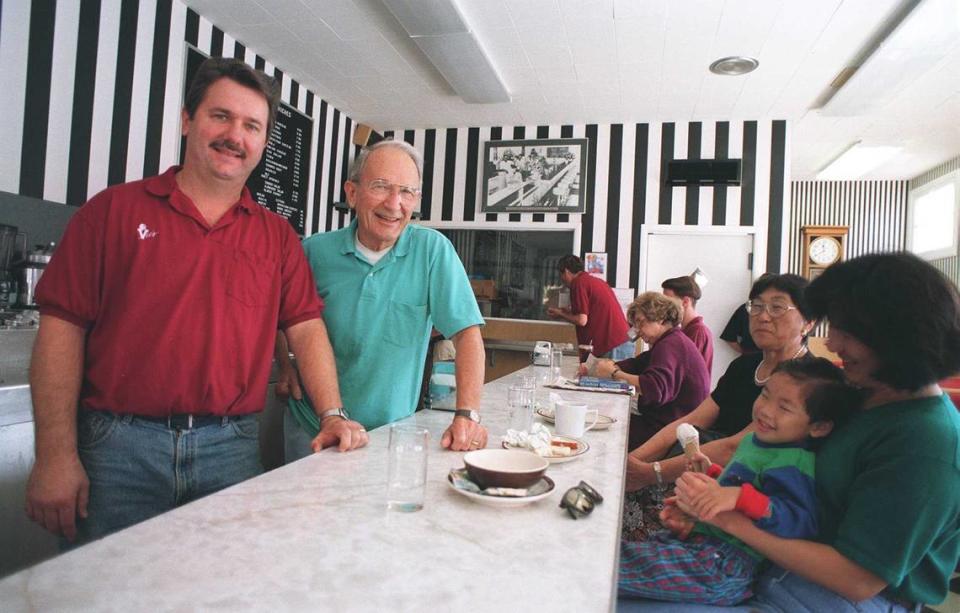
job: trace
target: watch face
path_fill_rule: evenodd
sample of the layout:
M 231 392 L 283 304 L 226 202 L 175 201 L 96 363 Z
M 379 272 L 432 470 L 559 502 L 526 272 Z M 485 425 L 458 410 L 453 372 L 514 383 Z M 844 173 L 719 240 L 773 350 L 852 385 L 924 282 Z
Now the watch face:
M 826 265 L 831 264 L 839 258 L 840 254 L 840 244 L 835 238 L 822 236 L 815 239 L 810 243 L 809 252 L 809 257 L 812 262 L 821 265 Z

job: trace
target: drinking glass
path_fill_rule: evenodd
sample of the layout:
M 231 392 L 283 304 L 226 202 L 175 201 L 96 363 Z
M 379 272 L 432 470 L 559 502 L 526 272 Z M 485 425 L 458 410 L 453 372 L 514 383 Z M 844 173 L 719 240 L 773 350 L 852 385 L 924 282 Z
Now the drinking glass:
M 563 353 L 562 349 L 553 349 L 551 353 L 551 375 L 553 380 L 557 382 L 561 376 Z
M 390 429 L 387 492 L 387 505 L 389 509 L 405 512 L 419 511 L 423 506 L 426 485 L 429 432 L 426 428 L 413 425 L 392 425 Z
M 517 431 L 529 432 L 531 428 L 534 400 L 534 390 L 526 387 L 513 386 L 508 389 L 508 408 L 510 416 L 510 428 Z

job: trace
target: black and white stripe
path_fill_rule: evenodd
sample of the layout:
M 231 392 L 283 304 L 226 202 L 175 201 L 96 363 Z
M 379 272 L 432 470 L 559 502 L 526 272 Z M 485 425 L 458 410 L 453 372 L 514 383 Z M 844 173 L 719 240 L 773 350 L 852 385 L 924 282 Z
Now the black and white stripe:
M 156 174 L 177 161 L 181 147 L 180 116 L 186 43 L 206 54 L 239 58 L 281 80 L 282 100 L 314 119 L 312 179 L 308 189 L 308 227 L 317 232 L 329 228 L 329 204 L 342 198 L 342 178 L 357 149 L 350 142 L 353 120 L 324 101 L 267 60 L 177 0 L 85 0 L 81 2 L 31 1 L 5 2 L 0 13 L 0 77 L 4 85 L 0 94 L 4 118 L 0 125 L 0 190 L 77 206 L 107 186 Z M 345 215 L 337 213 L 337 225 Z
M 789 140 L 786 121 L 708 122 L 468 127 L 431 130 L 397 130 L 384 132 L 385 137 L 401 136 L 425 154 L 425 187 L 421 211 L 425 225 L 441 228 L 513 228 L 574 231 L 574 250 L 608 252 L 608 281 L 619 287 L 636 287 L 639 280 L 640 224 L 664 224 L 711 227 L 755 226 L 760 260 L 768 263 L 761 269 L 780 270 L 786 265 L 782 231 L 775 225 L 784 215 L 789 153 Z M 546 213 L 520 213 L 480 214 L 483 146 L 485 141 L 526 137 L 547 138 L 587 138 L 590 142 L 587 177 L 583 184 L 588 198 L 587 212 L 581 215 Z M 744 158 L 745 185 L 740 186 L 663 188 L 662 181 L 668 159 L 683 159 L 690 155 L 702 158 Z
M 906 181 L 796 181 L 791 183 L 791 204 L 789 227 L 789 272 L 800 274 L 802 270 L 802 244 L 801 227 L 808 225 L 832 225 L 848 227 L 845 258 L 850 258 L 869 253 L 900 250 L 905 249 L 905 240 L 908 185 Z

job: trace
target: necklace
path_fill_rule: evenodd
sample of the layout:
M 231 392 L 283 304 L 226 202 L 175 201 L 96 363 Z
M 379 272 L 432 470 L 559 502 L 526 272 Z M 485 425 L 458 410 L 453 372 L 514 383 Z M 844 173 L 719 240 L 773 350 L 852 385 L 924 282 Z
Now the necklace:
M 754 374 L 754 381 L 757 386 L 761 386 L 768 382 L 772 376 L 772 372 L 766 377 L 762 379 L 759 376 L 759 372 L 765 360 L 761 360 L 761 361 L 756 368 Z M 795 359 L 802 355 L 807 349 L 806 345 L 801 345 L 797 352 L 789 359 Z

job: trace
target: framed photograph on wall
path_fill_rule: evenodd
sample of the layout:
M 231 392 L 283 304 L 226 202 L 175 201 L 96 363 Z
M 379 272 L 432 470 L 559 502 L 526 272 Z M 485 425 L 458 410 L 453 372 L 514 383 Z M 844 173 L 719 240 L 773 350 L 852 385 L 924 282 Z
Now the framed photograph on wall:
M 551 212 L 556 213 L 583 213 L 585 209 L 585 191 L 588 139 L 567 138 L 563 139 L 553 139 L 489 141 L 484 144 L 484 158 L 481 212 L 487 213 Z
M 584 269 L 588 274 L 601 279 L 606 280 L 607 276 L 607 253 L 603 252 L 587 252 L 584 258 Z

